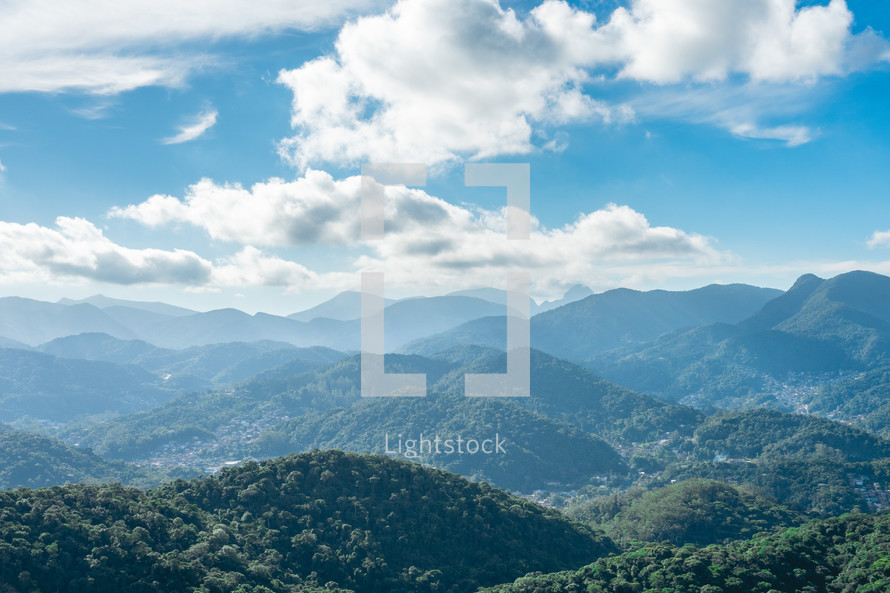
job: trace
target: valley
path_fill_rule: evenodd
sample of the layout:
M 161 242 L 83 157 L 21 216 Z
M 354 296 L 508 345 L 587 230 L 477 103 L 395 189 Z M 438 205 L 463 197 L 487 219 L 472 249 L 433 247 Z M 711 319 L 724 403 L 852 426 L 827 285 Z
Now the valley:
M 90 312 L 59 335 L 9 319 L 24 306 L 18 301 L 0 301 L 0 329 L 7 328 L 0 354 L 0 483 L 7 497 L 21 497 L 28 487 L 84 525 L 94 521 L 76 500 L 127 498 L 127 505 L 172 505 L 167 513 L 195 526 L 189 535 L 170 535 L 182 527 L 142 523 L 152 562 L 178 567 L 166 577 L 193 584 L 198 579 L 277 591 L 437 590 L 564 591 L 567 581 L 605 587 L 605 576 L 645 558 L 669 566 L 691 554 L 743 554 L 753 541 L 770 542 L 784 532 L 810 545 L 844 521 L 881 523 L 890 504 L 890 439 L 890 279 L 856 272 L 824 281 L 807 275 L 786 293 L 735 285 L 675 293 L 622 291 L 585 295 L 532 317 L 531 398 L 467 398 L 463 392 L 466 373 L 504 373 L 507 359 L 497 334 L 505 319 L 467 299 L 503 298 L 496 290 L 414 302 L 392 318 L 398 345 L 385 358 L 385 372 L 426 374 L 427 398 L 361 398 L 359 354 L 342 346 L 354 340 L 356 296 L 347 295 L 281 322 L 259 314 L 235 331 L 246 340 L 203 344 L 193 329 L 213 319 L 248 319 L 233 313 L 197 313 L 153 303 L 121 302 L 97 297 L 85 302 L 26 305 L 66 321 L 65 306 Z M 517 533 L 507 538 L 530 558 L 540 555 L 529 542 L 553 542 L 526 524 L 543 511 L 596 544 L 568 544 L 564 563 L 534 561 L 507 570 L 502 560 L 450 568 L 435 553 L 422 561 L 402 546 L 383 543 L 406 508 L 430 525 L 438 524 L 421 497 L 375 526 L 345 519 L 349 488 L 318 483 L 332 509 L 318 514 L 309 495 L 293 518 L 249 504 L 295 482 L 292 463 L 315 466 L 314 475 L 363 474 L 371 482 L 392 471 L 412 474 L 401 490 L 431 492 L 453 481 L 507 498 L 497 520 L 473 517 L 496 529 L 515 514 Z M 503 455 L 446 455 L 421 448 L 417 457 L 385 456 L 387 439 L 423 433 L 451 438 L 498 434 L 505 442 Z M 299 554 L 261 552 L 256 542 L 290 521 L 309 521 L 286 537 L 318 549 Z M 16 546 L 0 551 L 17 572 L 0 573 L 0 581 L 47 587 Z M 151 342 L 152 326 L 197 315 L 201 324 L 179 324 L 187 336 Z M 323 340 L 295 330 L 291 323 L 326 325 L 330 333 Z M 349 524 L 352 543 L 328 532 L 317 521 Z M 692 572 L 696 586 L 730 582 L 717 575 Z M 775 571 L 780 556 L 762 560 L 779 583 L 798 577 Z M 70 546 L 67 575 L 79 574 L 79 550 Z M 441 321 L 420 327 L 416 320 L 443 308 Z M 124 571 L 136 584 L 148 577 L 135 567 Z M 201 512 L 181 508 L 183 495 L 197 502 Z M 853 577 L 842 567 L 829 578 L 838 583 Z M 759 591 L 744 572 L 733 569 L 739 582 Z M 49 558 L 35 539 L 31 558 Z M 470 550 L 493 536 L 460 542 Z M 104 518 L 88 529 L 115 530 Z M 99 565 L 120 571 L 109 554 Z M 857 534 L 848 545 L 858 547 L 869 538 Z M 232 325 L 209 334 L 234 336 Z M 224 510 L 236 498 L 245 509 Z M 830 560 L 848 566 L 850 555 Z M 315 317 L 325 311 L 341 319 Z

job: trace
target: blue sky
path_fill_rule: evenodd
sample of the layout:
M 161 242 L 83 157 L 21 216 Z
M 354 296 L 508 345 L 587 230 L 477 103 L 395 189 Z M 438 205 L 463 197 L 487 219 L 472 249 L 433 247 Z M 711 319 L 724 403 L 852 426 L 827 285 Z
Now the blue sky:
M 783 0 L 647 0 L 583 3 L 407 0 L 393 4 L 362 0 L 302 2 L 136 2 L 0 1 L 0 259 L 0 294 L 53 300 L 94 294 L 165 301 L 201 309 L 227 306 L 288 314 L 358 285 L 361 270 L 385 270 L 388 296 L 434 294 L 497 282 L 511 269 L 529 269 L 536 298 L 554 298 L 569 286 L 581 282 L 598 291 L 616 287 L 684 289 L 715 282 L 744 282 L 786 289 L 803 272 L 829 276 L 855 268 L 890 273 L 890 42 L 890 2 L 843 1 L 799 3 Z M 390 188 L 387 198 L 388 233 L 384 242 L 362 243 L 357 232 L 360 165 L 364 162 L 422 162 L 429 166 L 424 188 Z M 504 190 L 463 187 L 466 162 L 526 162 L 531 164 L 533 239 L 521 245 L 503 239 Z

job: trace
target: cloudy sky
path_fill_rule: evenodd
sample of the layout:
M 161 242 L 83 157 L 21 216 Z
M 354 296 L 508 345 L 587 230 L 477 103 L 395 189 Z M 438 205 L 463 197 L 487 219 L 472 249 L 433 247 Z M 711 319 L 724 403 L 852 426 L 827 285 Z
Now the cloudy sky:
M 828 276 L 855 268 L 890 273 L 890 4 L 887 0 L 623 0 L 512 2 L 492 0 L 265 0 L 199 0 L 186 3 L 167 0 L 0 0 L 0 293 L 48 300 L 102 293 L 114 297 L 165 301 L 201 309 L 227 307 L 290 314 L 359 284 L 361 270 L 385 271 L 387 296 L 430 294 L 505 282 L 507 270 L 529 270 L 537 299 L 553 298 L 581 282 L 598 291 L 616 287 L 679 289 L 738 281 L 786 289 L 803 272 Z M 532 231 L 529 241 L 506 240 L 505 190 L 464 186 L 464 165 L 470 162 L 530 163 Z M 385 239 L 363 243 L 360 234 L 360 173 L 362 163 L 424 163 L 428 170 L 426 186 L 387 188 Z

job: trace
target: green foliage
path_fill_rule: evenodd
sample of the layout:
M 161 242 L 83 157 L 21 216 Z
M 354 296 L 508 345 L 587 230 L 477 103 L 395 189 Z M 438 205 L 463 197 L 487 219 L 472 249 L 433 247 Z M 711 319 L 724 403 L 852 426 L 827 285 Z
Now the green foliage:
M 295 360 L 260 374 L 239 386 L 212 392 L 186 394 L 156 408 L 96 425 L 74 426 L 64 432 L 65 440 L 79 442 L 108 457 L 131 460 L 144 457 L 164 444 L 188 442 L 196 436 L 203 440 L 213 440 L 219 427 L 241 420 L 297 416 L 314 411 L 336 409 L 360 400 L 359 357 L 352 357 L 317 369 L 314 361 Z M 419 357 L 387 356 L 387 372 L 429 372 L 434 379 L 455 366 L 441 361 L 430 362 Z
M 637 541 L 666 542 L 676 545 L 690 544 L 705 545 L 749 538 L 755 534 L 801 523 L 800 515 L 762 495 L 721 482 L 699 479 L 692 479 L 653 490 L 633 489 L 625 494 L 601 497 L 567 509 L 568 516 L 602 528 L 614 539 L 625 542 Z
M 299 455 L 225 470 L 217 476 L 187 482 L 180 480 L 149 492 L 118 486 L 73 486 L 0 492 L 0 582 L 21 591 L 113 591 L 254 592 L 351 591 L 384 592 L 474 591 L 478 587 L 514 579 L 529 571 L 552 571 L 576 567 L 618 550 L 603 534 L 567 521 L 560 516 L 483 484 L 472 483 L 453 475 L 380 456 L 363 456 L 333 451 Z
M 852 591 L 873 592 L 886 591 L 890 586 L 890 516 L 886 513 L 878 516 L 858 514 L 829 519 L 774 534 L 759 536 L 749 541 L 698 548 L 691 546 L 675 547 L 668 544 L 648 544 L 618 556 L 602 559 L 579 570 L 545 575 L 528 575 L 512 583 L 483 590 L 487 593 L 568 593 L 584 591 L 592 593 L 652 593 L 656 592 L 749 593 Z
M 849 420 L 861 428 L 886 436 L 890 436 L 890 367 L 883 366 L 847 377 L 843 379 L 821 387 L 811 399 L 810 408 L 813 412 Z
M 734 326 L 715 324 L 656 336 L 650 344 L 624 346 L 599 354 L 589 361 L 590 367 L 608 379 L 631 388 L 677 400 L 695 393 L 696 405 L 714 404 L 724 407 L 742 407 L 771 387 L 772 381 L 785 381 L 791 372 L 813 376 L 844 371 L 858 371 L 884 367 L 890 363 L 890 278 L 867 272 L 850 272 L 825 281 L 811 275 L 803 276 L 789 291 L 767 303 L 761 311 Z M 817 397 L 816 408 L 825 413 L 844 412 L 844 387 Z M 866 415 L 887 402 L 885 397 L 876 402 L 862 398 L 857 405 Z
M 876 480 L 885 481 L 887 474 L 879 472 L 877 467 L 880 462 L 864 463 L 841 463 L 829 460 L 803 459 L 768 460 L 753 462 L 710 462 L 678 463 L 668 466 L 664 473 L 648 482 L 648 486 L 664 484 L 672 480 L 684 480 L 694 478 L 712 479 L 752 487 L 796 511 L 813 516 L 828 517 L 855 510 L 861 511 L 867 509 L 866 503 L 848 483 L 847 474 L 872 476 Z
M 824 517 L 867 508 L 866 503 L 850 484 L 848 475 L 867 476 L 883 484 L 889 479 L 890 445 L 883 439 L 845 424 L 816 417 L 781 413 L 765 409 L 710 416 L 696 431 L 693 440 L 671 443 L 678 453 L 658 476 L 645 478 L 639 486 L 656 487 L 693 478 L 703 478 L 750 486 L 798 512 Z
M 639 394 L 601 379 L 589 371 L 575 364 L 531 349 L 531 397 L 511 400 L 517 405 L 617 443 L 645 442 L 662 438 L 668 431 L 690 434 L 702 419 L 701 415 L 689 407 L 670 404 L 646 395 Z M 475 362 L 461 367 L 444 376 L 435 387 L 437 391 L 463 396 L 465 373 L 502 373 L 506 371 L 506 354 L 497 355 L 488 355 Z
M 701 459 L 711 459 L 720 454 L 730 457 L 753 459 L 819 458 L 847 462 L 869 461 L 878 458 L 890 457 L 890 442 L 855 428 L 819 417 L 780 413 L 776 411 L 760 409 L 714 416 L 710 417 L 695 431 L 696 456 Z
M 109 462 L 99 457 L 89 450 L 74 448 L 56 439 L 25 433 L 0 426 L 0 489 L 24 486 L 34 488 L 80 482 L 121 482 L 141 486 L 159 483 L 170 476 L 160 472 L 144 470 L 123 462 Z M 178 471 L 176 475 L 188 475 Z
M 369 401 L 360 399 L 359 358 L 354 356 L 320 369 L 307 369 L 296 362 L 265 372 L 235 389 L 184 396 L 148 412 L 131 415 L 96 426 L 68 430 L 65 437 L 91 447 L 104 456 L 132 460 L 143 458 L 167 443 L 186 443 L 198 436 L 204 442 L 214 439 L 219 430 L 241 421 L 270 419 L 258 442 L 225 451 L 229 458 L 275 456 L 319 447 L 383 453 L 386 437 L 418 438 L 420 433 L 445 438 L 492 438 L 497 434 L 509 442 L 506 455 L 427 456 L 423 461 L 507 488 L 530 491 L 555 481 L 563 485 L 585 483 L 594 475 L 627 471 L 615 450 L 593 434 L 601 434 L 614 442 L 651 441 L 673 430 L 689 435 L 702 418 L 688 407 L 668 404 L 610 384 L 578 366 L 532 350 L 532 397 L 497 400 L 463 397 L 464 374 L 505 372 L 506 355 L 474 347 L 451 349 L 432 360 L 414 355 L 386 355 L 387 372 L 426 372 L 430 396 L 420 400 L 386 399 Z
M 253 456 L 266 457 L 315 448 L 337 448 L 351 451 L 384 453 L 387 443 L 391 451 L 397 451 L 398 438 L 418 440 L 422 434 L 427 440 L 426 446 L 415 443 L 414 449 L 419 453 L 418 461 L 478 479 L 490 481 L 499 487 L 526 492 L 545 487 L 553 481 L 563 486 L 585 484 L 592 475 L 626 473 L 626 467 L 620 456 L 603 440 L 510 403 L 489 398 L 468 398 L 452 395 L 432 394 L 425 398 L 384 398 L 362 401 L 338 412 L 302 417 L 287 421 L 266 432 L 249 451 Z M 502 452 L 467 454 L 447 451 L 442 443 L 437 454 L 431 440 L 438 436 L 442 439 L 499 439 L 505 442 Z
M 165 388 L 158 377 L 137 366 L 95 361 L 65 359 L 33 351 L 0 348 L 0 420 L 13 421 L 23 416 L 29 416 L 63 422 L 68 422 L 75 418 L 112 411 L 121 413 L 144 409 L 168 400 L 175 395 L 175 391 Z

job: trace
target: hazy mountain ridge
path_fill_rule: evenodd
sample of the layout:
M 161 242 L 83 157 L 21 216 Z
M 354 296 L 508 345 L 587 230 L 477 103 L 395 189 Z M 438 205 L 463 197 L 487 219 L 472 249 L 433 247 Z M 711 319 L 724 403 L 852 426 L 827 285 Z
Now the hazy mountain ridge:
M 634 342 L 647 342 L 673 330 L 716 322 L 731 323 L 743 320 L 770 300 L 780 295 L 782 291 L 739 284 L 711 285 L 688 291 L 671 291 L 657 290 L 642 292 L 625 289 L 610 290 L 538 315 L 532 322 L 533 346 L 558 357 L 581 361 L 586 360 L 596 353 Z M 588 336 L 586 340 L 567 340 L 566 336 Z
M 810 275 L 802 276 L 788 292 L 771 301 L 749 318 L 731 326 L 706 326 L 665 335 L 650 343 L 603 353 L 589 360 L 586 365 L 608 379 L 637 390 L 701 407 L 713 406 L 737 408 L 765 405 L 785 410 L 812 411 L 849 420 L 857 421 L 888 402 L 882 395 L 869 406 L 860 398 L 858 406 L 847 407 L 834 396 L 835 407 L 826 406 L 826 398 L 819 394 L 850 381 L 853 376 L 864 371 L 874 372 L 890 363 L 890 278 L 867 272 L 851 272 L 826 280 Z M 883 430 L 874 416 L 869 422 L 870 429 Z M 876 396 L 875 386 L 872 382 L 870 392 Z
M 246 456 L 269 456 L 321 447 L 334 447 L 361 452 L 384 452 L 385 437 L 419 438 L 419 433 L 446 438 L 494 438 L 496 433 L 510 443 L 508 456 L 435 457 L 428 460 L 435 465 L 490 480 L 504 486 L 527 491 L 552 481 L 582 483 L 595 474 L 624 473 L 623 462 L 610 447 L 591 434 L 601 429 L 611 437 L 660 436 L 686 422 L 689 433 L 700 420 L 696 412 L 624 390 L 592 376 L 588 371 L 537 352 L 533 353 L 533 377 L 540 370 L 547 379 L 532 383 L 532 398 L 501 401 L 463 397 L 463 377 L 466 372 L 496 372 L 503 355 L 494 353 L 489 367 L 411 356 L 387 355 L 387 372 L 426 372 L 430 396 L 406 401 L 400 398 L 361 400 L 358 357 L 352 357 L 322 368 L 285 366 L 265 372 L 234 390 L 183 396 L 155 409 L 85 428 L 72 427 L 65 438 L 82 442 L 111 457 L 148 461 L 167 445 L 201 452 L 201 459 L 240 459 Z M 244 431 L 253 436 L 243 440 Z
M 62 485 L 68 483 L 98 483 L 119 482 L 143 486 L 154 485 L 163 479 L 169 479 L 170 475 L 164 472 L 151 471 L 120 461 L 107 461 L 89 450 L 73 447 L 57 439 L 28 433 L 0 426 L 0 490 L 19 487 L 34 488 Z M 185 476 L 194 475 L 191 471 L 182 468 L 173 475 Z
M 136 365 L 122 365 L 99 361 L 64 359 L 35 351 L 0 348 L 0 419 L 9 422 L 24 416 L 66 422 L 81 416 L 111 412 L 123 413 L 148 408 L 168 400 L 176 395 L 176 391 L 167 388 L 157 376 Z
M 2 297 L 0 301 L 0 336 L 18 341 L 31 346 L 36 346 L 58 337 L 80 334 L 86 332 L 99 332 L 123 339 L 136 339 L 137 337 L 132 330 L 118 323 L 100 309 L 90 304 L 78 304 L 68 305 L 44 302 L 16 297 Z
M 708 415 L 616 385 L 573 362 L 532 349 L 531 398 L 465 398 L 462 391 L 465 374 L 505 372 L 506 355 L 491 344 L 453 343 L 456 335 L 492 336 L 505 318 L 489 315 L 416 343 L 426 354 L 386 355 L 386 372 L 425 372 L 430 390 L 426 398 L 361 398 L 359 356 L 271 341 L 216 344 L 176 350 L 107 335 L 85 334 L 58 339 L 29 350 L 12 349 L 11 360 L 48 361 L 60 368 L 137 369 L 153 380 L 244 381 L 203 393 L 186 393 L 144 411 L 64 428 L 60 435 L 109 457 L 170 469 L 184 463 L 194 471 L 215 471 L 225 464 L 243 464 L 203 480 L 172 483 L 149 493 L 115 487 L 72 486 L 33 493 L 25 505 L 20 493 L 0 493 L 9 504 L 0 533 L 49 534 L 1 550 L 0 584 L 38 590 L 60 573 L 38 571 L 58 549 L 70 557 L 64 583 L 79 582 L 89 553 L 92 579 L 130 578 L 141 587 L 148 573 L 189 590 L 211 583 L 220 591 L 400 591 L 467 590 L 520 578 L 496 591 L 571 591 L 578 587 L 635 591 L 644 586 L 766 592 L 823 580 L 826 587 L 870 582 L 880 591 L 887 558 L 882 517 L 853 515 L 770 534 L 808 519 L 890 507 L 890 441 L 852 426 L 817 417 L 760 410 Z M 739 322 L 720 321 L 673 329 L 642 345 L 634 342 L 650 313 L 625 323 L 615 314 L 613 326 L 629 337 L 619 348 L 595 354 L 587 363 L 621 363 L 628 379 L 699 387 L 707 404 L 790 369 L 802 376 L 830 373 L 838 380 L 812 389 L 812 410 L 857 413 L 879 423 L 889 372 L 882 360 L 885 280 L 855 274 L 826 281 L 810 276 Z M 120 480 L 143 484 L 158 477 L 83 449 L 0 426 L 0 441 L 6 444 L 7 484 L 42 485 L 78 479 Z M 258 464 L 242 460 L 322 447 L 377 452 L 422 435 L 426 438 L 503 438 L 506 454 L 450 457 L 428 453 L 412 459 L 512 489 L 575 502 L 573 515 L 605 529 L 615 540 L 509 497 L 482 483 L 469 484 L 437 470 L 386 458 L 320 451 Z M 734 287 L 721 307 L 699 308 L 704 318 L 738 309 L 738 298 L 764 294 Z M 563 348 L 597 350 L 582 330 L 568 335 Z M 406 321 L 419 317 L 431 303 L 420 300 L 404 307 Z M 277 324 L 275 318 L 222 311 L 219 316 Z M 7 375 L 45 379 L 15 361 Z M 54 540 L 56 517 L 74 530 Z M 609 299 L 641 299 L 638 293 L 616 291 Z M 100 536 L 126 542 L 118 548 L 91 538 Z M 317 318 L 310 323 L 343 327 L 337 320 Z M 856 287 L 867 287 L 878 295 L 860 299 Z M 576 309 L 593 296 L 547 313 Z M 675 548 L 663 542 L 715 546 Z M 673 322 L 689 316 L 681 306 Z M 472 539 L 469 553 L 455 556 Z M 590 315 L 596 325 L 606 313 Z
M 668 332 L 710 323 L 734 323 L 749 317 L 782 291 L 734 283 L 734 285 L 712 285 L 689 291 L 668 291 L 658 290 L 643 292 L 626 289 L 617 289 L 595 294 L 534 316 L 530 321 L 531 343 L 533 347 L 558 357 L 583 363 L 602 351 L 649 342 Z M 441 334 L 419 339 L 405 346 L 402 351 L 425 354 L 463 343 L 468 343 L 505 349 L 505 317 L 499 316 L 473 320 Z
M 251 315 L 236 309 L 221 309 L 205 312 L 197 312 L 160 303 L 143 303 L 110 299 L 98 295 L 82 301 L 63 300 L 56 304 L 10 296 L 0 299 L 0 339 L 8 339 L 34 347 L 56 339 L 84 333 L 103 333 L 122 340 L 141 340 L 160 348 L 184 349 L 189 347 L 234 342 L 279 341 L 302 347 L 322 346 L 340 350 L 357 350 L 360 345 L 360 314 L 342 320 L 318 316 L 293 314 L 291 318 L 259 312 Z M 384 322 L 386 346 L 393 351 L 411 340 L 442 332 L 473 319 L 505 313 L 505 307 L 484 299 L 456 295 L 450 296 L 409 299 L 392 302 L 387 308 Z

